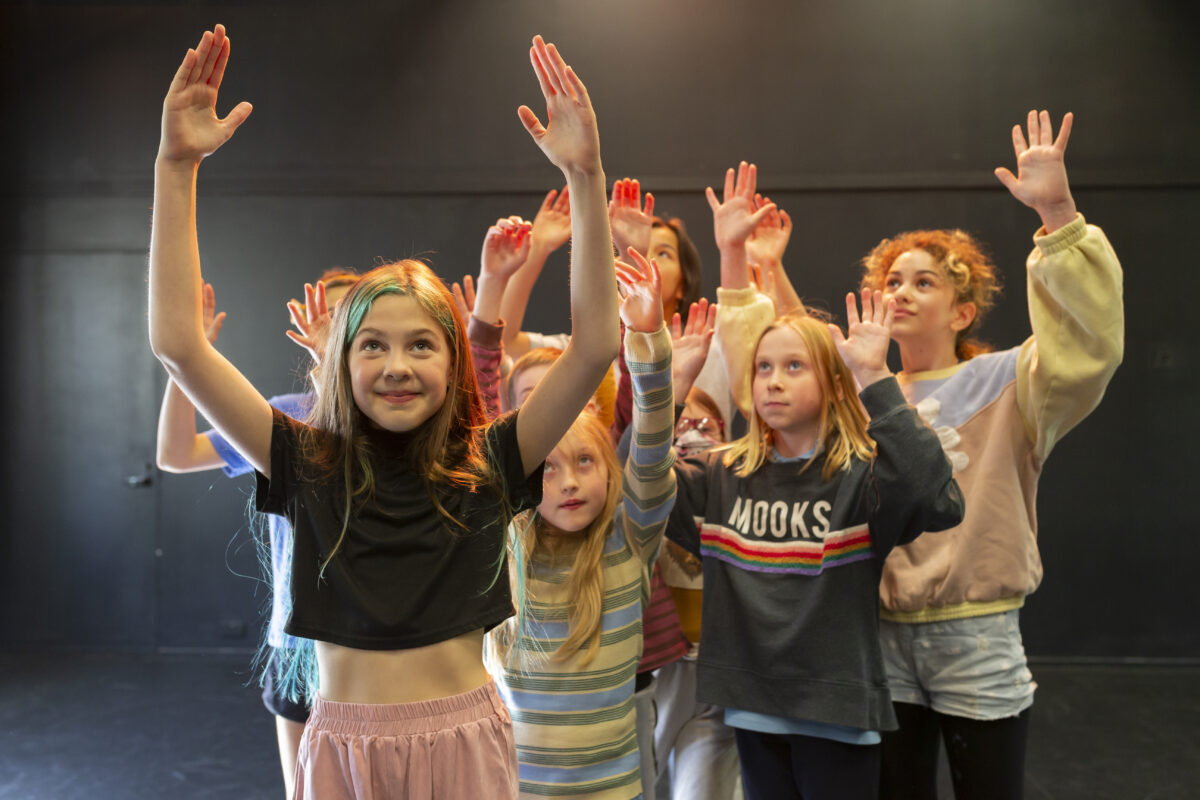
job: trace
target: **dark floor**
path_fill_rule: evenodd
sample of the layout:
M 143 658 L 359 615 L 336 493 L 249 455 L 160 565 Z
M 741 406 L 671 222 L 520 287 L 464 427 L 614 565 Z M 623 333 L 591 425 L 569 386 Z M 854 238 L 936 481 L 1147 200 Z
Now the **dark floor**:
M 95 798 L 171 798 L 283 798 L 272 721 L 248 681 L 248 656 L 82 655 L 2 654 L 0 658 L 0 796 L 3 800 Z M 1116 800 L 1200 798 L 1200 666 L 1071 666 L 1033 665 L 1040 686 L 1032 718 L 1025 795 L 1032 800 Z

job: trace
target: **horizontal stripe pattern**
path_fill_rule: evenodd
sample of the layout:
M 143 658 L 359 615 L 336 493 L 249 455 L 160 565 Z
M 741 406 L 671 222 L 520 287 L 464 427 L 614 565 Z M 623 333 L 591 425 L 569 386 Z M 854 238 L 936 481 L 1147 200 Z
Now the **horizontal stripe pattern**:
M 702 524 L 700 535 L 700 549 L 702 557 L 711 557 L 749 571 L 809 575 L 819 575 L 826 569 L 873 558 L 870 535 L 867 524 L 829 533 L 819 540 L 800 539 L 777 541 L 749 539 L 724 525 Z
M 514 722 L 522 797 L 585 797 L 594 800 L 630 800 L 642 794 L 633 697 L 636 671 L 643 645 L 643 615 L 649 590 L 647 561 L 657 550 L 675 498 L 672 437 L 674 419 L 669 338 L 664 329 L 654 334 L 626 333 L 626 354 L 634 384 L 633 440 L 624 472 L 622 497 L 607 535 L 602 562 L 604 590 L 599 647 L 593 659 L 585 665 L 579 652 L 561 662 L 550 657 L 569 635 L 570 588 L 567 584 L 570 564 L 532 563 L 527 581 L 529 625 L 511 652 L 528 658 L 519 664 L 490 665 Z M 505 631 L 515 635 L 515 620 L 507 621 Z

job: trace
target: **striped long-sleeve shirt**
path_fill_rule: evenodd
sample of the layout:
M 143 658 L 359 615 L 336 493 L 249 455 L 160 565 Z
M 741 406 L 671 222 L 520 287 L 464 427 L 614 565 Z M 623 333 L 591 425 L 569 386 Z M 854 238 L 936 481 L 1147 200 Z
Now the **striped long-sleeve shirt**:
M 649 567 L 656 559 L 675 496 L 670 339 L 665 328 L 651 334 L 628 331 L 624 340 L 634 382 L 634 433 L 631 452 L 625 467 L 622 498 L 606 535 L 603 570 L 604 594 L 600 642 L 594 658 L 584 666 L 579 654 L 564 662 L 545 659 L 491 666 L 501 693 L 514 719 L 522 798 L 561 797 L 626 800 L 642 795 L 635 726 L 634 679 L 642 648 L 642 615 L 649 596 Z M 531 598 L 529 628 L 512 652 L 527 655 L 535 648 L 551 654 L 569 634 L 566 578 L 571 564 L 532 564 L 527 586 Z M 515 636 L 516 619 L 511 619 L 488 636 Z

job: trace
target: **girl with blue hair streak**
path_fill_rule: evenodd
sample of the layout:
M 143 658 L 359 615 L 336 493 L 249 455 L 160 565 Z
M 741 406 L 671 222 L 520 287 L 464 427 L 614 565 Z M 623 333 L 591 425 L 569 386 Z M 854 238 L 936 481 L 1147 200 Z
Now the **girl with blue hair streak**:
M 483 634 L 513 613 L 505 568 L 504 530 L 512 514 L 539 504 L 543 461 L 574 421 L 618 351 L 617 298 L 596 122 L 586 88 L 554 47 L 535 37 L 529 54 L 547 105 L 548 128 L 524 105 L 517 114 L 541 150 L 564 174 L 574 200 L 571 299 L 575 329 L 572 344 L 519 412 L 486 424 L 471 365 L 465 328 L 448 291 L 428 266 L 414 260 L 381 266 L 364 276 L 336 309 L 315 381 L 316 399 L 306 423 L 280 413 L 205 339 L 201 315 L 201 280 L 195 217 L 196 176 L 200 161 L 223 145 L 252 111 L 244 102 L 221 119 L 214 108 L 231 46 L 220 24 L 184 57 L 165 99 L 156 174 L 150 261 L 150 337 L 152 350 L 193 403 L 256 469 L 258 510 L 287 516 L 293 528 L 290 634 L 314 640 L 319 683 L 297 762 L 295 797 L 514 797 L 517 775 L 511 719 L 482 663 Z

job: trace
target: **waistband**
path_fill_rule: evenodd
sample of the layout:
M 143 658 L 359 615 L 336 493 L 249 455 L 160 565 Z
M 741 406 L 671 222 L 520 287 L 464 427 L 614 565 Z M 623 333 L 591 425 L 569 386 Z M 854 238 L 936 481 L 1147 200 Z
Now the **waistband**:
M 880 620 L 898 623 L 919 623 L 943 621 L 989 615 L 1023 607 L 1024 595 L 984 602 L 968 602 L 940 607 L 932 607 L 911 611 L 893 611 L 880 607 Z
M 318 695 L 314 701 L 311 715 L 307 724 L 317 730 L 350 735 L 409 735 L 433 732 L 496 716 L 507 718 L 507 711 L 493 681 L 489 679 L 487 683 L 468 692 L 430 700 L 391 704 L 370 704 L 339 702 L 327 700 Z

